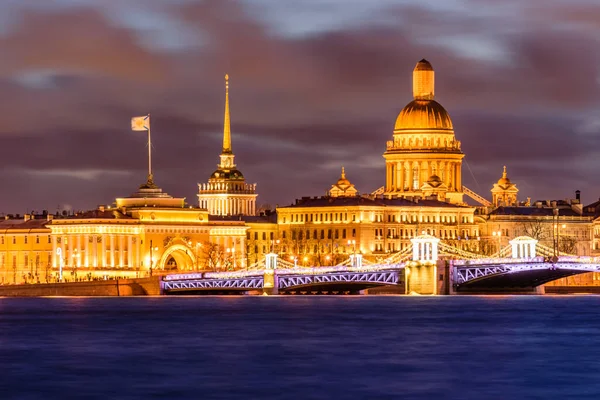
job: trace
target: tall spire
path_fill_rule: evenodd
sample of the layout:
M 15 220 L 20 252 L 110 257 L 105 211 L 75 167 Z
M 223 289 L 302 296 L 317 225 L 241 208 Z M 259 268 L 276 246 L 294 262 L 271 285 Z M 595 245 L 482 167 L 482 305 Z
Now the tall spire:
M 503 168 L 503 173 L 502 178 L 505 179 L 507 178 L 507 174 L 506 167 L 505 165 Z
M 345 169 L 342 165 L 341 178 L 342 179 L 346 179 L 345 173 Z
M 222 154 L 232 154 L 231 143 L 231 133 L 230 122 L 229 99 L 229 77 L 227 73 L 225 76 L 225 84 L 226 94 L 225 103 L 224 126 L 223 145 Z

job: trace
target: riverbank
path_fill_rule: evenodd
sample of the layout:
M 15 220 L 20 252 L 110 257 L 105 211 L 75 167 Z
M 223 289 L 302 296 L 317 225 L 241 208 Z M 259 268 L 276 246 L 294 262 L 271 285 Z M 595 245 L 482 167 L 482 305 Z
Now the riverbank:
M 160 277 L 126 279 L 77 282 L 36 284 L 6 285 L 0 286 L 0 297 L 32 297 L 55 296 L 133 296 L 160 295 Z

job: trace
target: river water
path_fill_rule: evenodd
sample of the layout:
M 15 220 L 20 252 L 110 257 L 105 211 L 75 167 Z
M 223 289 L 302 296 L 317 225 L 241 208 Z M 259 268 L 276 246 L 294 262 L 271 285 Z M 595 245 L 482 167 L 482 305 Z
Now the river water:
M 421 297 L 415 296 L 362 296 L 202 297 L 76 298 L 48 298 L 26 299 L 0 298 L 0 399 L 446 399 L 600 399 L 600 297 L 586 296 Z

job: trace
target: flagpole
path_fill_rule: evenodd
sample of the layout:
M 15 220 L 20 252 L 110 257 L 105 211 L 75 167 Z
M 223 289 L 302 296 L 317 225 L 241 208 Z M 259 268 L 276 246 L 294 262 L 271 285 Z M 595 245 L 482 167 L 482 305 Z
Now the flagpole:
M 153 180 L 151 162 L 151 129 L 149 125 L 147 130 L 148 132 L 148 179 L 151 183 Z M 148 114 L 146 118 L 150 118 L 150 114 Z

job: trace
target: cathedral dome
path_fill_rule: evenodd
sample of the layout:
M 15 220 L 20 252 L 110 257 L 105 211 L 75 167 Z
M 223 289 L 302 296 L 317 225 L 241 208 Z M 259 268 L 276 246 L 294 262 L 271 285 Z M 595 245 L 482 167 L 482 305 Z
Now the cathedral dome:
M 435 79 L 433 67 L 427 60 L 423 59 L 416 64 L 413 73 L 413 94 L 414 100 L 404 107 L 398 116 L 395 125 L 395 130 L 434 129 L 453 130 L 452 122 L 449 115 L 442 105 L 434 100 L 435 86 L 434 88 Z
M 403 108 L 397 118 L 394 130 L 430 129 L 440 129 L 453 130 L 452 122 L 448 113 L 443 106 L 434 100 L 423 100 L 415 99 Z

